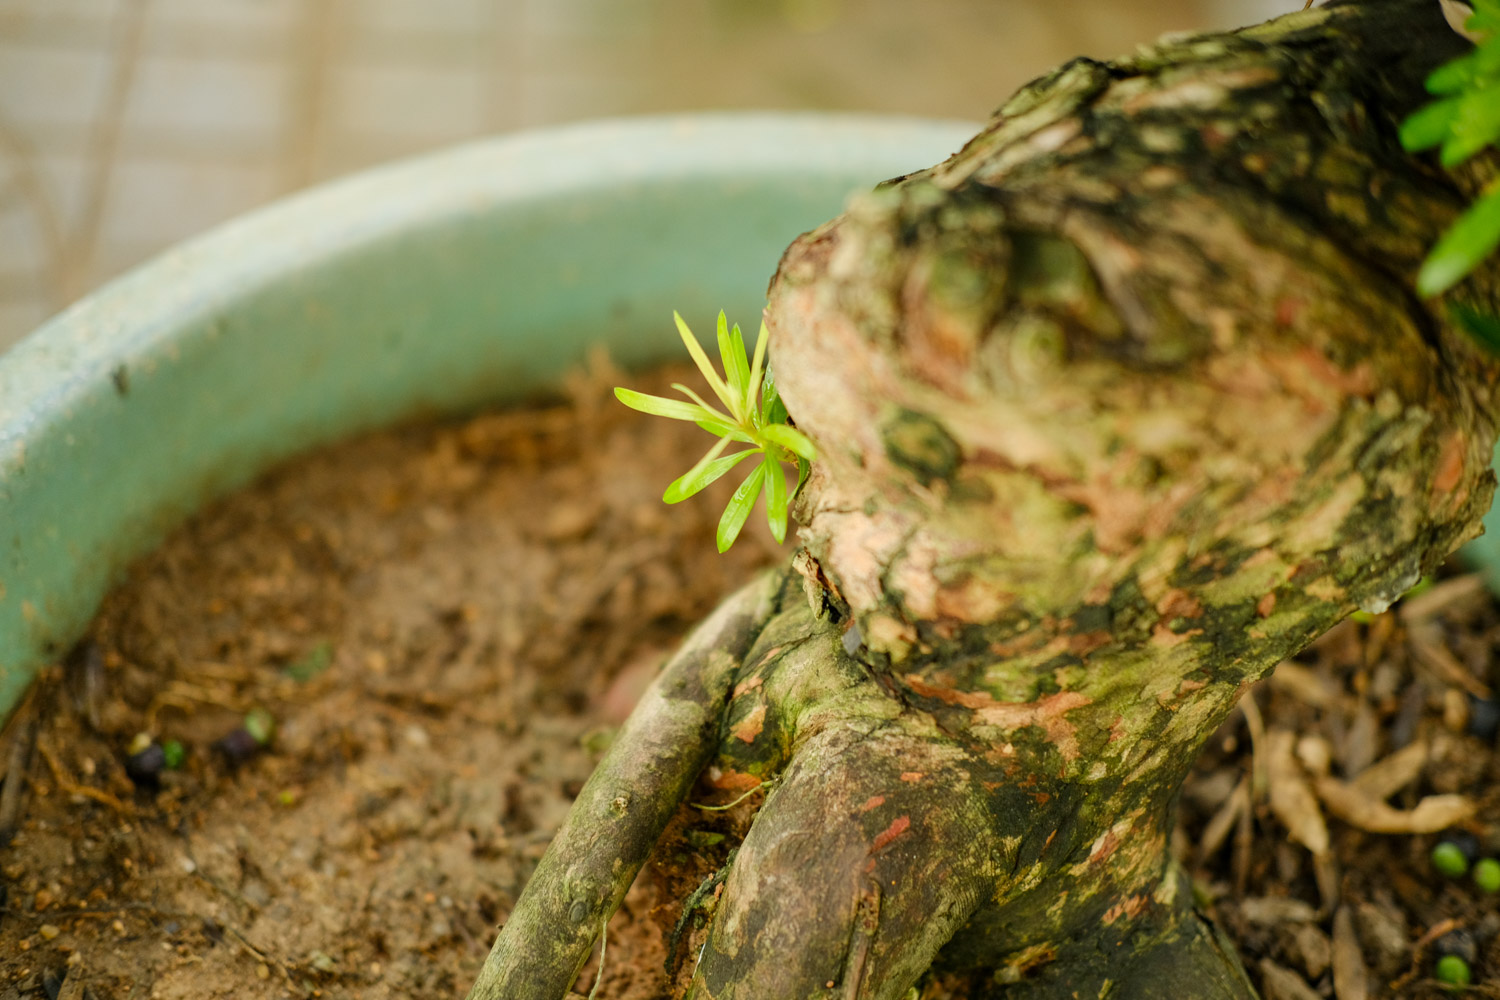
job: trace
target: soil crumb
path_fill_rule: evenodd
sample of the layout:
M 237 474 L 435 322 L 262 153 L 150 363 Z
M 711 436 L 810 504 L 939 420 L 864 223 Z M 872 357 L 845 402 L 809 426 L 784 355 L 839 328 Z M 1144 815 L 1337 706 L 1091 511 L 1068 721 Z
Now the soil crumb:
M 715 554 L 714 527 L 735 479 L 670 510 L 659 495 L 711 442 L 693 425 L 643 417 L 615 404 L 608 388 L 624 382 L 662 394 L 683 369 L 625 377 L 597 358 L 557 400 L 455 422 L 381 432 L 299 459 L 198 515 L 131 571 L 77 647 L 42 677 L 0 737 L 0 843 L 0 958 L 0 999 L 394 998 L 462 995 L 581 785 L 641 689 L 691 626 L 759 567 L 785 558 L 758 516 L 728 555 Z M 1499 701 L 1500 613 L 1476 578 L 1454 575 L 1375 620 L 1345 623 L 1250 693 L 1211 741 L 1184 789 L 1176 848 L 1202 905 L 1229 931 L 1266 998 L 1449 997 L 1431 977 L 1439 954 L 1463 954 L 1474 975 L 1469 995 L 1500 997 L 1500 897 L 1434 871 L 1429 853 L 1444 838 L 1475 857 L 1500 857 Z M 654 1000 L 668 996 L 666 939 L 684 898 L 722 863 L 724 845 L 678 823 L 612 923 L 599 998 Z M 1394 834 L 1365 827 L 1404 822 L 1434 795 L 1465 796 L 1473 811 L 1444 830 Z M 1325 830 L 1328 849 L 1317 854 L 1287 832 Z M 720 821 L 730 839 L 742 831 L 749 807 Z M 1356 815 L 1333 782 L 1361 793 L 1366 813 Z M 573 990 L 587 995 L 598 971 L 591 958 Z M 923 1000 L 950 996 L 936 980 L 922 986 Z M 678 982 L 692 972 L 678 950 Z M 1307 794 L 1275 795 L 1289 781 Z

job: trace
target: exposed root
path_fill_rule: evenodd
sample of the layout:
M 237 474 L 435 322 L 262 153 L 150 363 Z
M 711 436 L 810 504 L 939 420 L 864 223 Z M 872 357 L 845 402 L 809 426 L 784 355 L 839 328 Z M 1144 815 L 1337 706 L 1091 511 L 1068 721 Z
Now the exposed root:
M 597 927 L 614 913 L 671 816 L 682 801 L 715 745 L 731 684 L 742 657 L 774 609 L 782 576 L 766 573 L 726 602 L 690 636 L 680 651 L 657 678 L 578 797 L 573 808 L 506 923 L 479 978 L 469 995 L 473 1000 L 554 1000 L 567 992 L 593 947 Z

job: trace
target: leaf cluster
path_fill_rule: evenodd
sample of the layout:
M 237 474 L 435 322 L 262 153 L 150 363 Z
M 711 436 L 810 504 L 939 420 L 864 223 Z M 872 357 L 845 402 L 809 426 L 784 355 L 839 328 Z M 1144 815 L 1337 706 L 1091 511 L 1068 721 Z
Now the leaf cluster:
M 767 328 L 762 322 L 751 360 L 738 324 L 730 328 L 722 310 L 717 321 L 717 342 L 724 371 L 721 376 L 682 317 L 674 312 L 678 333 L 723 409 L 710 405 L 697 392 L 678 382 L 672 386 L 688 399 L 680 400 L 656 396 L 617 386 L 615 396 L 630 408 L 667 418 L 691 421 L 720 438 L 691 469 L 667 486 L 662 499 L 671 505 L 693 496 L 747 459 L 760 458 L 733 494 L 719 522 L 716 537 L 718 552 L 727 551 L 739 534 L 760 494 L 765 491 L 767 522 L 777 543 L 784 541 L 790 500 L 783 463 L 797 468 L 799 490 L 817 453 L 813 443 L 790 423 L 766 361 Z M 731 444 L 749 445 L 743 450 L 725 454 Z
M 1478 39 L 1475 49 L 1439 67 L 1427 79 L 1426 88 L 1436 99 L 1406 118 L 1399 133 L 1404 148 L 1414 152 L 1437 148 L 1442 166 L 1452 169 L 1488 148 L 1500 147 L 1500 0 L 1473 0 L 1473 13 L 1464 26 L 1467 37 Z M 1442 294 L 1474 270 L 1500 243 L 1500 177 L 1486 186 L 1472 206 L 1443 234 L 1426 259 L 1418 277 L 1418 291 L 1427 296 Z

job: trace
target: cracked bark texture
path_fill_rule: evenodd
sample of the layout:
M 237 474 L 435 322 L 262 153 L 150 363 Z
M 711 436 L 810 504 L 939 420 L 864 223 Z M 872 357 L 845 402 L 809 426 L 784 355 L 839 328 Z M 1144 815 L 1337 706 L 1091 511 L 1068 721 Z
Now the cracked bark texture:
M 1418 300 L 1413 281 L 1425 251 L 1496 167 L 1492 159 L 1451 175 L 1400 150 L 1395 127 L 1421 100 L 1424 75 L 1464 47 L 1432 0 L 1365 0 L 1332 4 L 1237 33 L 1170 39 L 1113 64 L 1078 60 L 1022 90 L 966 148 L 944 164 L 885 185 L 791 246 L 772 285 L 767 316 L 781 395 L 822 455 L 796 506 L 804 543 L 791 572 L 758 582 L 737 599 L 733 628 L 707 627 L 663 677 L 667 689 L 692 674 L 692 720 L 665 736 L 659 697 L 647 703 L 608 756 L 506 926 L 474 997 L 559 997 L 698 768 L 726 797 L 775 779 L 734 861 L 690 973 L 696 1000 L 902 997 L 921 977 L 959 997 L 1254 997 L 1232 951 L 1199 916 L 1167 849 L 1174 796 L 1197 751 L 1247 687 L 1355 608 L 1382 609 L 1474 533 L 1491 499 L 1497 365 L 1449 321 L 1449 304 L 1500 310 L 1500 268 L 1489 264 L 1439 304 Z M 542 988 L 492 971 L 534 953 L 562 969 Z M 651 808 L 626 830 L 605 814 L 621 793 Z

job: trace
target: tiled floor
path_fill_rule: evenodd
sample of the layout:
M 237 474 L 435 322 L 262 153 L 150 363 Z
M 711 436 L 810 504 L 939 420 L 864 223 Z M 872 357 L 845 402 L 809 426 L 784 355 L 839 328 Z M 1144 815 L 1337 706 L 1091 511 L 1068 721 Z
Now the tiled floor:
M 979 119 L 1020 83 L 1071 55 L 1113 55 L 1164 31 L 1245 23 L 1301 5 L 1287 0 L 556 0 L 0 0 L 0 351 L 72 299 L 162 248 L 281 193 L 367 165 L 479 135 L 609 115 L 720 108 L 835 108 Z

